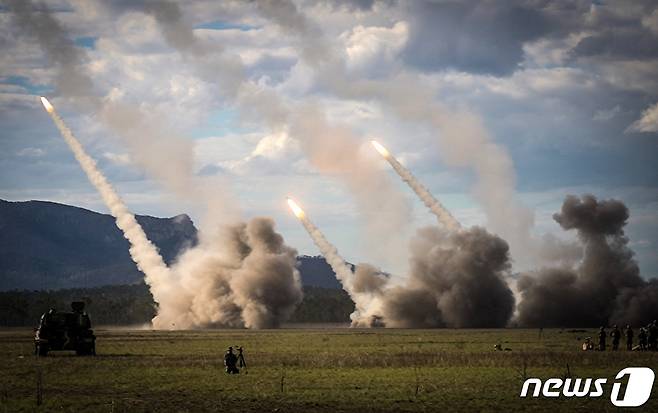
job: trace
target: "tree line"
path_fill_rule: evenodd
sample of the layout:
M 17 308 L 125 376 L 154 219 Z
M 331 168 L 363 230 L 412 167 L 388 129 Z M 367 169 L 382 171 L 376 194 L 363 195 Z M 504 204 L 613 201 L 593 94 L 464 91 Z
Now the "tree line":
M 41 315 L 51 307 L 61 311 L 70 311 L 70 302 L 75 301 L 85 301 L 86 310 L 90 315 L 94 325 L 132 325 L 149 323 L 156 313 L 153 297 L 144 283 L 133 285 L 121 285 L 87 288 L 34 291 L 10 291 L 0 292 L 0 325 L 8 327 L 36 326 Z M 342 290 L 313 287 L 304 287 L 304 298 L 289 321 L 293 323 L 334 323 L 349 322 L 349 315 L 354 309 L 353 304 L 346 293 Z

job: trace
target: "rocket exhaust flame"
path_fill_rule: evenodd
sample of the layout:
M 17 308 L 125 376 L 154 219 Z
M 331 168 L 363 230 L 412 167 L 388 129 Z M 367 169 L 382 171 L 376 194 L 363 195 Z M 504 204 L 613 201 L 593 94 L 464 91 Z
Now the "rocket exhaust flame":
M 80 143 L 56 112 L 54 108 L 45 97 L 41 97 L 41 102 L 46 109 L 90 181 L 98 191 L 111 214 L 115 217 L 117 227 L 123 232 L 124 236 L 131 244 L 130 251 L 131 257 L 138 267 L 145 275 L 145 281 L 149 285 L 155 301 L 158 302 L 162 292 L 159 287 L 167 284 L 170 277 L 170 272 L 156 248 L 146 236 L 142 228 L 136 220 L 134 215 L 130 212 L 115 190 L 98 168 L 95 161 L 87 154 Z
M 292 198 L 288 197 L 287 202 L 289 206 L 297 218 L 301 219 L 304 218 L 305 214 L 303 210 Z
M 383 146 L 377 142 L 373 140 L 371 143 L 376 150 L 385 158 L 387 158 L 390 156 L 390 152 Z
M 385 158 L 404 182 L 408 184 L 421 200 L 437 218 L 440 224 L 444 225 L 449 231 L 456 231 L 461 229 L 461 225 L 450 213 L 418 180 L 411 172 L 396 160 L 384 146 L 373 140 L 371 143 L 380 155 Z
M 41 101 L 47 112 L 52 113 L 54 110 L 54 108 L 50 103 L 45 97 L 40 97 Z

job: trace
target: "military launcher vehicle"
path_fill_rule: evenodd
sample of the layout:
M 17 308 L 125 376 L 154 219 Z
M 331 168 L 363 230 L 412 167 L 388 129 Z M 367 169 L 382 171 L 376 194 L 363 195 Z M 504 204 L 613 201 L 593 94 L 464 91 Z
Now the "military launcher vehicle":
M 35 336 L 35 355 L 40 356 L 47 356 L 49 351 L 65 350 L 75 351 L 77 355 L 95 355 L 95 336 L 91 327 L 91 322 L 89 316 L 84 310 L 84 302 L 71 302 L 72 312 L 59 312 L 52 308 L 46 313 L 42 315 Z

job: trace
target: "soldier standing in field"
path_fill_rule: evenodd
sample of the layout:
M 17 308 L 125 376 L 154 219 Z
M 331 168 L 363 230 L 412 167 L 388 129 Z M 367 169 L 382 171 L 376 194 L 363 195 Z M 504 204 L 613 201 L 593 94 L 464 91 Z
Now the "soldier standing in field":
M 618 325 L 614 325 L 610 335 L 612 338 L 612 350 L 616 352 L 619 348 L 619 344 L 621 336 L 621 334 L 617 326 Z
M 237 361 L 238 361 L 237 356 L 233 352 L 233 348 L 229 347 L 225 355 L 224 362 L 226 369 L 226 373 L 231 374 L 239 374 L 239 371 L 236 365 Z
M 599 336 L 598 335 L 599 341 L 599 351 L 605 351 L 606 347 L 606 342 L 607 334 L 604 328 L 605 327 L 600 327 Z
M 655 320 L 648 326 L 647 330 L 648 330 L 647 336 L 648 342 L 648 346 L 649 350 L 655 351 L 657 350 L 658 338 L 658 325 L 656 320 Z
M 631 351 L 633 347 L 633 343 L 634 333 L 630 326 L 631 325 L 627 325 L 625 330 L 626 344 L 627 351 Z
M 647 349 L 647 333 L 645 328 L 641 327 L 638 334 L 639 348 L 642 352 L 643 351 Z

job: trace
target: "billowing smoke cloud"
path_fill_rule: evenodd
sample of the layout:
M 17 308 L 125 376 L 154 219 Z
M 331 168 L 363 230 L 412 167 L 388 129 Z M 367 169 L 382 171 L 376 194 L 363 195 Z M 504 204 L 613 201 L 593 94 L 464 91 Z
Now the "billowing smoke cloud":
M 506 282 L 510 266 L 508 245 L 504 240 L 477 227 L 447 234 L 437 228 L 429 227 L 420 230 L 411 245 L 411 271 L 406 285 L 394 287 L 382 293 L 381 315 L 387 327 L 505 327 L 514 311 L 514 297 Z
M 461 225 L 440 202 L 429 191 L 408 169 L 401 165 L 393 155 L 384 147 L 376 141 L 371 141 L 374 147 L 389 163 L 401 178 L 417 195 L 420 199 L 430 210 L 437 218 L 440 224 L 444 225 L 448 230 L 453 231 L 460 229 Z
M 518 323 L 523 326 L 533 326 L 558 327 L 607 325 L 613 323 L 638 325 L 655 319 L 658 311 L 658 283 L 654 280 L 648 282 L 641 278 L 637 264 L 633 258 L 633 252 L 627 247 L 628 241 L 623 230 L 629 216 L 628 210 L 622 202 L 615 200 L 597 200 L 592 194 L 580 197 L 567 196 L 559 213 L 554 214 L 554 219 L 566 230 L 575 229 L 584 248 L 584 257 L 575 270 L 569 267 L 545 269 L 524 275 L 519 280 L 518 287 L 522 295 L 522 300 L 519 306 Z
M 274 230 L 274 222 L 268 218 L 255 218 L 247 223 L 242 223 L 223 229 L 214 242 L 206 242 L 184 253 L 172 269 L 179 277 L 184 300 L 188 300 L 189 316 L 184 327 L 200 326 L 264 328 L 275 328 L 288 319 L 302 299 L 301 281 L 296 266 L 296 250 L 285 245 L 282 237 Z
M 152 324 L 157 328 L 189 328 L 211 326 L 245 326 L 251 328 L 272 328 L 286 320 L 301 300 L 301 285 L 295 265 L 296 251 L 286 246 L 271 220 L 261 218 L 223 230 L 202 231 L 199 246 L 186 252 L 172 269 L 167 269 L 157 251 L 145 236 L 142 230 L 95 166 L 93 160 L 84 153 L 79 143 L 71 145 L 86 172 L 103 197 L 110 210 L 117 218 L 117 224 L 131 241 L 133 258 L 144 273 L 158 307 L 158 313 Z M 202 202 L 212 211 L 229 215 L 225 200 L 213 195 L 207 196 L 207 188 L 201 187 L 193 176 L 193 147 L 190 143 L 170 132 L 157 115 L 110 99 L 101 99 L 95 96 L 92 81 L 83 69 L 82 55 L 69 39 L 66 32 L 45 8 L 36 12 L 31 2 L 9 2 L 15 22 L 29 34 L 34 35 L 55 69 L 58 91 L 78 105 L 94 111 L 109 126 L 122 137 L 131 149 L 133 158 L 149 172 L 180 196 Z M 156 8 L 150 9 L 160 21 L 181 19 L 176 10 Z M 166 35 L 167 39 L 182 47 L 187 47 L 191 41 L 176 36 L 177 29 Z M 59 127 L 65 127 L 59 118 L 54 118 Z M 234 235 L 226 237 L 222 235 L 227 232 Z M 93 166 L 93 174 L 87 171 Z M 219 199 L 225 202 L 211 203 Z

